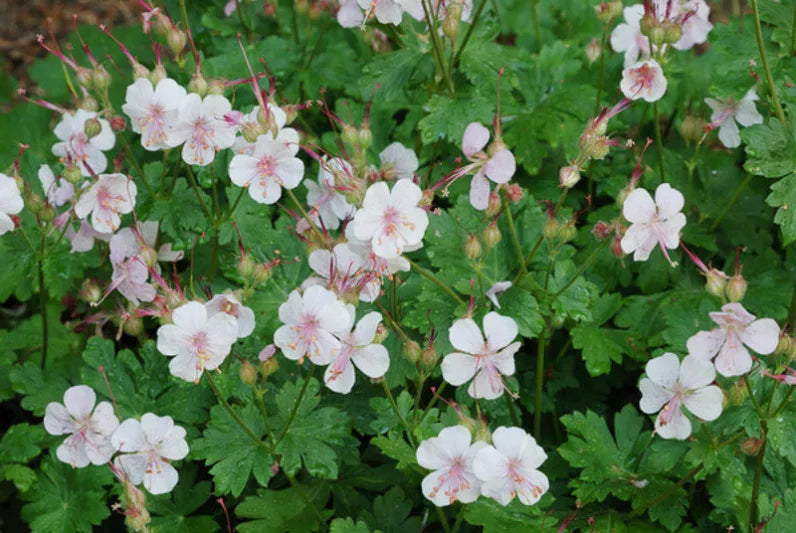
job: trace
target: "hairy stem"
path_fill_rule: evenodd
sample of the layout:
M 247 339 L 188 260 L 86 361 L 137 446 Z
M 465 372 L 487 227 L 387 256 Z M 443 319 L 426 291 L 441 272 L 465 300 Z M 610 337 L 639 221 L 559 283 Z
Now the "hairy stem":
M 796 327 L 796 283 L 794 286 L 788 317 L 788 323 L 790 323 L 792 327 Z
M 194 191 L 196 196 L 205 215 L 208 221 L 215 227 L 215 219 L 201 194 L 199 187 L 192 169 L 190 166 L 186 166 L 187 173 L 189 182 Z
M 750 505 L 749 518 L 749 531 L 754 531 L 758 523 L 758 516 L 759 510 L 758 502 L 761 478 L 762 478 L 763 464 L 767 441 L 767 424 L 766 420 L 761 420 L 761 437 L 762 443 L 756 457 L 755 467 Z
M 508 224 L 512 242 L 517 256 L 518 261 L 520 264 L 520 276 L 526 275 L 527 271 L 521 245 L 517 234 L 513 217 L 510 207 L 507 194 L 505 190 L 503 190 L 501 196 L 502 196 L 503 210 L 506 214 Z
M 427 279 L 435 284 L 442 289 L 458 304 L 463 304 L 464 302 L 451 288 L 429 271 L 421 267 L 410 258 L 409 261 L 411 268 Z
M 37 261 L 37 267 L 39 291 L 39 304 L 41 317 L 42 333 L 41 364 L 42 370 L 45 366 L 48 349 L 48 341 L 49 337 L 47 307 L 48 296 L 44 282 L 43 263 L 42 257 L 39 257 Z
M 658 149 L 659 170 L 661 181 L 665 181 L 664 158 L 663 149 L 663 145 L 660 126 L 660 120 L 658 103 L 656 100 L 653 104 L 655 141 Z
M 436 14 L 435 15 L 426 0 L 421 0 L 421 4 L 424 10 L 425 18 L 429 27 L 432 44 L 441 72 L 447 83 L 448 90 L 452 98 L 455 93 L 454 86 L 449 69 L 445 66 L 445 59 L 443 47 L 440 41 L 437 29 L 438 29 Z
M 459 59 L 464 49 L 468 43 L 479 20 L 482 12 L 486 4 L 486 0 L 482 0 L 475 12 L 466 32 L 461 44 L 452 57 L 450 65 L 450 69 L 453 70 Z
M 540 51 L 542 46 L 541 32 L 541 28 L 539 19 L 538 0 L 532 0 L 532 15 L 535 31 L 538 51 Z
M 291 189 L 284 189 L 287 193 L 291 200 L 294 204 L 315 234 L 320 239 L 320 243 L 324 243 L 326 240 L 324 236 L 315 224 L 311 219 L 308 214 L 294 194 Z
M 238 425 L 249 437 L 253 441 L 270 452 L 271 452 L 267 444 L 257 437 L 253 431 L 237 413 L 232 408 L 218 388 L 210 371 L 205 371 L 204 373 L 211 388 L 219 401 Z
M 300 405 L 302 401 L 315 370 L 315 365 L 312 365 L 309 373 L 305 376 L 303 385 L 289 415 L 284 427 L 277 438 L 274 447 L 276 447 L 286 435 L 295 418 Z
M 776 90 L 773 78 L 765 50 L 759 13 L 758 0 L 749 0 L 753 11 L 753 17 L 757 43 L 772 98 L 777 116 L 783 126 L 787 129 L 787 124 L 783 109 L 780 103 Z
M 410 443 L 413 448 L 416 449 L 417 445 L 414 438 L 411 427 L 401 413 L 389 387 L 384 380 L 380 383 L 396 415 L 404 428 Z

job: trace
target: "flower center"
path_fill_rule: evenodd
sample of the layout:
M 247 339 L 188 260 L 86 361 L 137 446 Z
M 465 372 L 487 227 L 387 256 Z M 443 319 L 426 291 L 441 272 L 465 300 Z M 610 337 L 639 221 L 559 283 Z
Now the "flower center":
M 430 495 L 433 499 L 440 490 L 448 497 L 451 504 L 458 498 L 458 492 L 468 489 L 472 486 L 465 476 L 464 458 L 460 457 L 456 457 L 453 461 L 449 469 L 439 476 L 439 483 L 432 490 Z
M 512 459 L 509 464 L 508 475 L 514 485 L 512 493 L 512 499 L 517 493 L 525 495 L 525 499 L 532 500 L 538 499 L 542 495 L 544 491 L 541 487 L 534 485 L 524 474 L 521 462 L 517 459 Z
M 203 152 L 213 147 L 212 139 L 214 136 L 215 131 L 204 117 L 198 117 L 194 123 L 191 139 L 189 144 L 189 148 L 194 151 L 195 158 L 202 166 L 204 163 L 204 157 Z

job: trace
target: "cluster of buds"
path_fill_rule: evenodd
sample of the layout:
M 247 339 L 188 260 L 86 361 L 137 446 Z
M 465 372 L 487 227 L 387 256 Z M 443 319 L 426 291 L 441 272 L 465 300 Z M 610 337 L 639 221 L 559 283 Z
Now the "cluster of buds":
M 658 47 L 665 45 L 672 45 L 678 42 L 683 36 L 683 24 L 690 17 L 694 15 L 694 12 L 674 13 L 673 0 L 668 0 L 664 13 L 658 13 L 656 7 L 654 0 L 645 0 L 644 5 L 644 15 L 640 22 L 640 30 L 643 35 L 649 38 L 650 42 L 654 45 Z
M 459 31 L 459 25 L 462 17 L 463 9 L 463 3 L 459 0 L 454 0 L 446 5 L 445 15 L 442 21 L 442 30 L 444 34 L 450 41 L 453 47 L 455 47 Z
M 277 358 L 275 357 L 276 351 L 275 345 L 269 344 L 259 352 L 258 357 L 259 364 L 256 366 L 247 360 L 244 359 L 239 370 L 239 377 L 242 383 L 250 387 L 256 387 L 259 379 L 264 383 L 270 375 L 274 374 L 278 370 L 279 366 Z
M 622 12 L 623 8 L 623 4 L 621 0 L 612 0 L 610 1 L 602 1 L 598 4 L 594 6 L 597 18 L 606 26 L 609 26 Z
M 612 238 L 611 251 L 614 256 L 621 259 L 625 254 L 621 247 L 621 240 L 626 228 L 620 221 L 618 218 L 608 223 L 600 221 L 593 227 L 592 232 L 596 239 L 601 241 Z
M 739 302 L 744 298 L 747 287 L 747 282 L 742 275 L 743 266 L 739 264 L 738 252 L 736 254 L 735 269 L 733 275 L 729 276 L 724 272 L 713 267 L 706 266 L 702 260 L 681 243 L 680 245 L 695 265 L 699 268 L 701 273 L 706 278 L 705 289 L 709 294 L 720 298 L 724 301 L 735 302 Z

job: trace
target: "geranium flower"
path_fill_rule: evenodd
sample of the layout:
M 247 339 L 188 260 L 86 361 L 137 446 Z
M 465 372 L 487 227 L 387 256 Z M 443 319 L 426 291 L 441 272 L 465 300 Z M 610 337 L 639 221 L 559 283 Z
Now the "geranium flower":
M 673 44 L 674 48 L 680 50 L 686 50 L 691 48 L 696 45 L 706 43 L 708 34 L 714 26 L 709 22 L 710 8 L 705 0 L 688 0 L 681 5 L 680 12 L 685 14 L 682 24 L 682 35 L 679 41 Z
M 76 232 L 71 225 L 66 230 L 65 236 L 71 243 L 71 252 L 86 252 L 93 249 L 95 239 L 107 242 L 112 238 L 113 234 L 98 232 L 86 220 L 81 220 L 79 229 Z
M 185 439 L 186 433 L 185 429 L 175 425 L 173 419 L 168 416 L 159 417 L 151 413 L 145 413 L 140 419 L 126 419 L 112 435 L 112 445 L 122 453 L 113 462 L 125 471 L 133 484 L 137 485 L 143 482 L 146 489 L 153 495 L 169 493 L 178 482 L 178 472 L 169 461 L 184 459 L 190 450 Z
M 209 301 L 205 305 L 209 317 L 213 316 L 217 313 L 225 313 L 233 317 L 237 320 L 238 330 L 237 334 L 238 338 L 243 338 L 248 336 L 253 332 L 255 325 L 255 317 L 252 309 L 241 304 L 239 300 L 232 294 L 225 293 L 223 294 L 217 294 Z
M 718 127 L 719 131 L 718 136 L 723 145 L 728 148 L 737 148 L 741 143 L 738 124 L 746 127 L 756 124 L 763 124 L 763 116 L 757 111 L 755 103 L 759 98 L 752 87 L 739 102 L 732 98 L 724 100 L 718 100 L 711 98 L 705 98 L 705 101 L 712 110 L 711 119 L 711 127 Z
M 648 59 L 627 67 L 623 70 L 620 88 L 624 96 L 631 100 L 642 99 L 651 103 L 657 101 L 665 94 L 667 87 L 667 80 L 659 64 L 653 59 Z
M 640 26 L 640 22 L 644 14 L 644 7 L 641 3 L 636 5 L 628 6 L 623 9 L 624 21 L 615 27 L 610 36 L 610 42 L 612 47 L 615 52 L 624 52 L 624 68 L 629 67 L 636 63 L 641 55 L 645 56 L 649 56 L 649 41 L 647 37 L 641 33 Z
M 187 381 L 198 382 L 204 370 L 215 370 L 231 351 L 231 347 L 237 339 L 238 329 L 237 319 L 226 313 L 218 313 L 209 317 L 205 306 L 195 300 L 178 307 L 172 313 L 173 324 L 162 325 L 157 332 L 157 350 L 167 356 L 177 356 L 168 363 L 171 374 Z
M 462 141 L 462 150 L 472 163 L 466 167 L 467 171 L 475 171 L 471 182 L 470 195 L 471 206 L 479 210 L 484 210 L 488 207 L 490 190 L 489 180 L 497 184 L 507 183 L 516 171 L 516 162 L 512 153 L 504 147 L 498 149 L 492 154 L 488 154 L 483 151 L 489 141 L 490 135 L 489 130 L 477 122 L 472 122 L 466 127 Z
M 547 458 L 546 452 L 536 443 L 534 438 L 518 427 L 508 427 L 500 426 L 492 433 L 492 445 L 481 448 L 476 455 L 473 462 L 473 471 L 481 481 L 481 494 L 494 499 L 504 506 L 510 503 L 516 495 L 523 504 L 530 505 L 535 504 L 549 488 L 548 478 L 537 469 Z
M 120 222 L 120 215 L 131 212 L 135 204 L 137 189 L 134 181 L 121 174 L 101 174 L 98 180 L 87 190 L 83 191 L 74 208 L 76 216 L 84 220 L 90 213 L 93 228 L 99 233 L 112 233 L 118 229 Z
M 288 359 L 297 360 L 306 356 L 316 365 L 327 365 L 342 348 L 337 336 L 343 336 L 349 332 L 349 314 L 345 304 L 339 301 L 334 293 L 320 286 L 311 286 L 304 291 L 303 296 L 296 289 L 289 295 L 288 300 L 279 306 L 279 319 L 284 325 L 277 329 L 274 335 L 274 342 Z
M 49 165 L 43 164 L 39 167 L 38 176 L 39 180 L 48 202 L 53 206 L 59 207 L 67 203 L 73 198 L 75 190 L 73 185 L 62 178 L 56 178 Z
M 44 426 L 48 433 L 55 435 L 69 434 L 70 436 L 56 449 L 56 456 L 63 462 L 79 468 L 90 464 L 101 465 L 109 461 L 114 452 L 114 448 L 111 443 L 111 435 L 120 423 L 114 414 L 112 405 L 107 402 L 100 402 L 95 409 L 96 396 L 94 390 L 84 385 L 77 385 L 66 390 L 63 396 L 64 404 L 52 402 L 47 405 L 44 418 Z
M 428 224 L 428 215 L 418 205 L 422 197 L 422 190 L 408 179 L 396 181 L 391 192 L 386 182 L 375 183 L 367 189 L 361 210 L 357 211 L 352 222 L 354 235 L 359 239 L 371 241 L 374 253 L 386 259 L 397 257 L 408 247 L 421 243 Z
M 55 126 L 54 132 L 59 141 L 52 148 L 52 154 L 61 157 L 65 164 L 78 164 L 83 176 L 89 176 L 103 173 L 107 168 L 107 159 L 103 152 L 112 149 L 115 143 L 115 137 L 107 120 L 100 118 L 98 114 L 94 112 L 79 109 L 72 113 L 65 113 L 60 122 Z M 91 137 L 86 134 L 86 123 L 90 120 L 97 120 L 101 127 L 99 133 Z
M 502 395 L 505 387 L 503 376 L 512 376 L 515 371 L 514 355 L 521 346 L 520 342 L 512 342 L 518 334 L 517 323 L 510 317 L 502 316 L 495 312 L 489 312 L 483 320 L 486 342 L 477 324 L 470 318 L 456 320 L 449 330 L 449 339 L 452 345 L 462 352 L 456 352 L 446 355 L 441 364 L 443 378 L 452 385 L 459 386 L 473 379 L 468 388 L 469 395 L 474 398 L 494 399 Z
M 341 337 L 341 346 L 338 351 L 333 354 L 333 358 L 326 370 L 324 376 L 324 382 L 328 388 L 336 392 L 346 394 L 351 391 L 355 382 L 354 365 L 368 377 L 377 378 L 384 376 L 389 368 L 389 355 L 387 350 L 382 344 L 372 343 L 382 319 L 380 312 L 371 312 L 362 317 L 354 328 L 355 316 L 355 309 L 353 305 L 348 305 L 348 311 L 349 315 L 348 334 Z
M 712 312 L 708 315 L 719 327 L 709 331 L 701 331 L 687 340 L 687 348 L 690 355 L 702 360 L 710 360 L 715 357 L 716 370 L 722 375 L 729 377 L 745 374 L 751 369 L 752 359 L 746 347 L 750 348 L 760 354 L 766 355 L 774 352 L 779 340 L 779 326 L 772 318 L 756 319 L 739 303 L 730 303 L 722 306 L 721 312 Z
M 417 448 L 416 458 L 419 465 L 433 471 L 422 480 L 422 493 L 438 507 L 447 506 L 456 501 L 463 503 L 471 503 L 479 497 L 481 484 L 473 470 L 473 458 L 487 444 L 481 440 L 471 444 L 471 432 L 463 425 L 444 428 L 437 437 L 423 440 Z
M 141 144 L 148 151 L 164 150 L 175 145 L 171 140 L 172 130 L 178 119 L 178 109 L 187 95 L 186 90 L 172 79 L 164 78 L 154 87 L 148 78 L 137 78 L 132 85 L 127 87 L 125 104 L 121 108 L 131 119 L 131 126 L 134 132 L 141 134 Z
M 0 235 L 14 230 L 15 225 L 10 215 L 15 215 L 21 212 L 24 207 L 24 202 L 19 191 L 16 180 L 0 172 Z
M 494 284 L 486 291 L 485 295 L 499 310 L 501 307 L 496 296 L 512 287 L 512 281 L 501 281 Z
M 385 148 L 379 155 L 381 163 L 381 171 L 387 180 L 413 179 L 419 164 L 415 152 L 398 142 L 394 142 Z
M 212 94 L 202 99 L 198 94 L 192 93 L 184 97 L 178 111 L 178 119 L 168 139 L 172 147 L 183 145 L 182 152 L 182 158 L 187 164 L 203 166 L 208 165 L 215 159 L 215 151 L 231 147 L 235 140 L 235 128 L 230 126 L 224 119 L 224 115 L 231 110 L 231 104 L 224 96 Z
M 371 241 L 364 241 L 356 238 L 353 231 L 353 225 L 349 224 L 346 228 L 345 234 L 348 241 L 348 248 L 356 255 L 362 258 L 362 276 L 360 297 L 361 301 L 370 302 L 375 301 L 380 295 L 383 276 L 391 278 L 393 274 L 399 271 L 409 271 L 411 266 L 408 260 L 400 255 L 393 258 L 386 259 L 376 254 L 373 250 Z M 420 248 L 422 243 L 405 247 L 403 252 L 409 252 Z
M 318 276 L 307 278 L 301 287 L 305 288 L 314 285 L 321 284 L 342 298 L 352 292 L 359 293 L 366 280 L 362 278 L 365 273 L 362 268 L 362 258 L 351 249 L 347 243 L 341 243 L 334 246 L 333 252 L 325 249 L 314 250 L 308 257 L 309 266 Z
M 686 356 L 681 363 L 677 356 L 671 352 L 647 361 L 646 370 L 647 377 L 642 379 L 639 384 L 642 395 L 639 406 L 643 412 L 649 414 L 660 412 L 655 421 L 655 432 L 663 438 L 685 440 L 692 432 L 690 420 L 682 413 L 682 406 L 686 407 L 690 412 L 702 420 L 713 421 L 722 413 L 723 393 L 719 387 L 711 385 L 715 377 L 715 369 L 710 362 L 691 356 Z
M 275 126 L 275 130 L 268 130 L 272 135 L 276 135 L 275 140 L 284 142 L 295 148 L 294 153 L 298 151 L 299 141 L 299 137 L 298 132 L 294 129 L 289 127 L 285 127 L 287 120 L 287 116 L 284 110 L 280 107 L 267 102 L 268 115 L 271 126 Z M 240 127 L 241 131 L 246 131 L 247 125 L 254 125 L 265 128 L 260 121 L 260 106 L 255 106 L 252 111 L 246 114 L 239 114 L 239 119 L 230 121 L 231 115 L 238 112 L 233 111 L 225 115 L 226 121 L 235 123 Z M 247 140 L 245 135 L 239 135 L 236 139 L 232 147 L 233 152 L 249 155 L 253 155 L 256 145 L 257 140 L 256 138 L 251 141 Z
M 679 235 L 686 222 L 686 216 L 680 212 L 684 205 L 684 198 L 682 194 L 665 182 L 657 187 L 654 201 L 648 192 L 642 188 L 634 189 L 627 197 L 623 205 L 623 216 L 632 223 L 621 240 L 621 248 L 624 253 L 634 253 L 633 259 L 638 262 L 647 260 L 655 245 L 659 244 L 664 255 L 670 262 L 667 249 L 676 249 L 679 244 Z
M 334 230 L 340 226 L 340 221 L 351 217 L 357 209 L 346 200 L 345 196 L 335 189 L 336 180 L 335 176 L 342 173 L 347 176 L 353 176 L 353 171 L 350 163 L 340 158 L 334 158 L 320 162 L 317 182 L 308 180 L 303 183 L 307 189 L 307 203 L 310 207 L 309 216 L 317 225 L 319 219 L 325 229 Z
M 304 170 L 304 163 L 295 156 L 299 146 L 274 139 L 270 132 L 259 136 L 252 155 L 240 154 L 235 155 L 230 162 L 229 175 L 232 182 L 241 187 L 248 187 L 249 196 L 258 203 L 267 204 L 273 204 L 281 198 L 283 188 L 292 189 L 298 186 L 303 176 Z
M 337 20 L 342 27 L 349 28 L 360 26 L 370 18 L 375 16 L 379 23 L 397 25 L 401 23 L 404 10 L 417 20 L 421 20 L 424 14 L 422 6 L 418 0 L 341 0 Z

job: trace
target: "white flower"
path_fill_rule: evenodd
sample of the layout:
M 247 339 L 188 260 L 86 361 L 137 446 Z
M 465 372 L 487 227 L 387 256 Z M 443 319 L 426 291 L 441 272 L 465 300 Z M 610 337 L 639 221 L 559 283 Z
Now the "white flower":
M 288 359 L 297 360 L 306 356 L 316 365 L 327 365 L 342 346 L 336 336 L 346 335 L 350 330 L 350 316 L 345 305 L 339 301 L 334 293 L 320 286 L 311 286 L 301 295 L 296 289 L 289 295 L 288 300 L 279 306 L 279 319 L 284 325 L 277 329 L 274 335 L 274 342 Z
M 79 164 L 83 176 L 89 176 L 103 173 L 107 168 L 107 159 L 103 152 L 112 149 L 115 143 L 115 137 L 107 120 L 98 117 L 97 113 L 79 109 L 72 113 L 65 113 L 54 129 L 55 136 L 61 141 L 52 146 L 52 153 L 61 158 L 65 164 Z M 85 125 L 87 121 L 96 118 L 101 126 L 100 132 L 90 139 L 85 132 Z
M 479 450 L 486 446 L 486 442 L 478 441 L 471 445 L 471 433 L 465 426 L 446 427 L 435 437 L 422 441 L 417 449 L 416 458 L 419 465 L 433 471 L 422 480 L 422 493 L 438 507 L 447 506 L 456 501 L 463 503 L 471 503 L 478 498 L 480 490 L 480 482 L 473 472 L 473 460 Z
M 90 464 L 101 465 L 109 461 L 114 452 L 111 442 L 111 435 L 119 424 L 110 402 L 100 402 L 95 409 L 96 395 L 90 387 L 83 385 L 69 387 L 64 394 L 64 405 L 52 401 L 47 405 L 44 420 L 44 426 L 48 433 L 55 435 L 69 434 L 70 435 L 57 449 L 56 454 L 58 459 L 75 467 L 84 467 Z
M 259 203 L 266 204 L 273 204 L 281 198 L 283 188 L 292 189 L 298 186 L 303 176 L 304 170 L 304 163 L 295 156 L 298 149 L 298 145 L 274 139 L 270 132 L 259 136 L 252 155 L 238 154 L 232 158 L 229 168 L 229 175 L 232 182 L 241 187 L 248 187 L 248 192 L 252 199 Z
M 481 494 L 494 499 L 504 506 L 511 502 L 516 495 L 523 504 L 530 505 L 535 504 L 549 488 L 548 478 L 537 469 L 547 458 L 545 452 L 536 442 L 534 438 L 518 427 L 506 427 L 500 426 L 492 433 L 492 444 L 479 450 L 473 461 L 473 471 L 482 482 Z
M 620 88 L 625 97 L 631 100 L 636 100 L 640 98 L 650 103 L 658 100 L 665 94 L 667 87 L 667 80 L 660 65 L 654 59 L 649 59 L 634 64 L 624 69 L 622 75 L 622 79 L 620 83 Z
M 134 132 L 141 134 L 141 144 L 145 149 L 150 151 L 163 150 L 176 145 L 171 140 L 172 130 L 178 119 L 178 109 L 187 95 L 186 90 L 172 79 L 164 78 L 154 87 L 148 78 L 137 78 L 134 83 L 127 87 L 125 104 L 121 108 L 131 118 L 131 126 Z
M 375 254 L 387 259 L 398 257 L 407 247 L 421 243 L 428 224 L 428 215 L 418 205 L 422 197 L 422 190 L 408 179 L 396 181 L 391 192 L 386 183 L 382 182 L 375 183 L 367 189 L 361 210 L 357 211 L 352 222 L 354 235 L 360 240 L 370 240 Z
M 337 15 L 337 19 L 341 26 L 348 28 L 360 26 L 373 16 L 380 23 L 397 25 L 401 23 L 404 9 L 412 16 L 418 20 L 422 19 L 422 5 L 416 0 L 342 0 L 340 4 L 340 9 Z
M 649 414 L 660 412 L 655 421 L 656 432 L 663 438 L 685 440 L 691 433 L 691 423 L 682 411 L 682 405 L 700 419 L 708 421 L 716 420 L 722 411 L 723 394 L 720 388 L 711 384 L 715 377 L 715 369 L 710 362 L 691 356 L 686 356 L 681 363 L 674 353 L 667 353 L 649 361 L 646 366 L 647 377 L 642 379 L 639 384 L 642 395 L 639 406 L 643 412 Z
M 59 207 L 70 201 L 74 195 L 74 186 L 70 183 L 62 178 L 57 179 L 49 166 L 43 163 L 39 168 L 38 175 L 39 180 L 48 202 L 55 207 Z
M 379 155 L 381 163 L 381 169 L 384 174 L 386 179 L 409 179 L 413 179 L 419 164 L 418 159 L 414 151 L 404 146 L 398 142 L 394 142 L 382 151 Z
M 411 266 L 408 260 L 400 255 L 393 258 L 386 259 L 374 253 L 371 242 L 357 239 L 353 231 L 353 225 L 349 224 L 346 228 L 345 234 L 348 241 L 348 248 L 356 255 L 362 258 L 362 278 L 360 282 L 360 300 L 367 302 L 375 301 L 380 295 L 383 275 L 390 277 L 398 271 L 409 271 Z M 404 252 L 409 252 L 420 248 L 422 243 L 405 247 Z
M 231 350 L 231 346 L 237 340 L 238 328 L 237 319 L 226 313 L 217 313 L 209 318 L 205 306 L 193 300 L 172 311 L 172 324 L 162 325 L 157 332 L 157 350 L 167 356 L 177 356 L 170 361 L 169 368 L 173 375 L 187 381 L 198 382 L 204 370 L 214 370 L 222 363 Z
M 486 291 L 485 295 L 499 310 L 501 306 L 498 301 L 497 296 L 498 294 L 507 290 L 512 287 L 512 282 L 508 281 L 501 281 L 494 284 Z
M 687 16 L 682 24 L 682 37 L 672 46 L 676 49 L 681 50 L 687 50 L 698 44 L 703 44 L 707 39 L 708 34 L 714 26 L 709 22 L 710 8 L 705 0 L 689 0 L 684 2 L 681 8 L 681 12 L 694 14 Z
M 184 459 L 190 450 L 185 439 L 186 433 L 185 429 L 176 425 L 170 416 L 159 417 L 151 413 L 145 413 L 140 419 L 126 419 L 114 433 L 111 439 L 114 447 L 122 453 L 113 462 L 125 471 L 133 484 L 137 485 L 143 482 L 146 489 L 153 495 L 169 493 L 178 482 L 178 473 L 169 461 Z
M 706 97 L 705 101 L 712 110 L 711 119 L 711 126 L 719 128 L 718 138 L 726 148 L 734 148 L 739 146 L 741 142 L 737 123 L 745 127 L 763 123 L 763 116 L 757 111 L 755 103 L 759 98 L 752 87 L 739 102 L 732 98 L 724 100 L 718 100 Z
M 779 327 L 773 319 L 767 318 L 755 320 L 755 316 L 746 311 L 740 303 L 730 303 L 723 306 L 720 312 L 712 312 L 708 315 L 719 327 L 709 331 L 701 331 L 687 340 L 687 348 L 690 355 L 701 360 L 710 360 L 715 357 L 716 370 L 722 375 L 729 377 L 745 374 L 751 369 L 752 359 L 746 347 L 750 348 L 756 352 L 765 355 L 773 353 L 779 341 Z
M 449 330 L 449 339 L 452 345 L 462 352 L 456 352 L 446 355 L 441 366 L 443 377 L 448 383 L 457 386 L 468 382 L 475 376 L 468 388 L 469 395 L 474 398 L 495 399 L 502 395 L 505 387 L 502 376 L 512 376 L 515 371 L 514 355 L 521 346 L 520 342 L 512 342 L 518 334 L 517 323 L 510 317 L 502 316 L 495 312 L 489 312 L 483 320 L 486 342 L 476 322 L 469 318 L 456 320 Z
M 516 162 L 512 153 L 506 148 L 497 149 L 494 154 L 490 155 L 482 151 L 489 141 L 490 133 L 484 126 L 477 122 L 472 122 L 466 127 L 462 141 L 462 151 L 474 163 L 466 168 L 476 171 L 471 181 L 470 196 L 470 202 L 475 209 L 484 210 L 488 207 L 490 188 L 489 180 L 498 184 L 507 183 L 516 171 Z
M 226 98 L 220 95 L 209 95 L 202 99 L 198 94 L 192 93 L 184 97 L 178 111 L 178 120 L 174 127 L 168 140 L 172 147 L 183 144 L 182 157 L 185 162 L 191 165 L 207 166 L 214 160 L 216 151 L 232 146 L 235 140 L 235 128 L 230 126 L 224 119 L 224 115 L 231 110 L 231 104 Z
M 624 68 L 632 66 L 638 59 L 640 55 L 649 56 L 649 41 L 647 37 L 640 32 L 640 22 L 644 14 L 644 7 L 641 3 L 623 8 L 624 22 L 617 25 L 612 32 L 610 38 L 610 42 L 612 47 L 615 52 L 624 52 Z
M 357 209 L 346 200 L 345 196 L 335 189 L 336 176 L 353 176 L 353 171 L 350 163 L 340 158 L 333 158 L 327 161 L 321 161 L 320 163 L 317 183 L 308 180 L 303 183 L 307 189 L 307 202 L 310 207 L 309 215 L 315 224 L 319 219 L 325 229 L 334 230 L 338 228 L 341 220 L 351 217 Z
M 79 230 L 75 231 L 71 225 L 67 228 L 65 236 L 71 243 L 71 252 L 83 252 L 90 251 L 93 247 L 95 239 L 107 242 L 112 238 L 113 233 L 104 233 L 95 231 L 93 227 L 85 220 L 81 220 Z
M 100 174 L 98 180 L 87 190 L 83 191 L 74 208 L 77 216 L 83 220 L 92 213 L 91 221 L 93 228 L 99 233 L 111 233 L 118 229 L 120 222 L 120 214 L 131 213 L 135 204 L 137 189 L 134 181 L 121 174 Z
M 276 127 L 276 136 L 275 140 L 284 142 L 289 144 L 296 149 L 294 153 L 298 151 L 299 139 L 298 133 L 294 128 L 285 127 L 287 119 L 287 115 L 281 107 L 268 103 L 268 119 L 271 123 L 271 125 Z M 256 140 L 252 142 L 247 141 L 245 137 L 242 135 L 237 137 L 232 147 L 233 152 L 252 155 L 256 146 Z M 239 122 L 241 129 L 245 129 L 246 124 L 261 125 L 260 120 L 260 110 L 259 106 L 255 106 L 252 111 L 247 114 L 241 114 Z M 227 114 L 228 119 L 231 114 Z
M 355 315 L 355 309 L 353 305 L 348 305 L 349 319 L 348 330 L 354 329 L 349 333 L 340 337 L 342 342 L 341 347 L 334 353 L 333 358 L 326 370 L 324 376 L 324 382 L 328 388 L 336 392 L 346 394 L 350 392 L 355 382 L 354 366 L 371 378 L 378 378 L 384 376 L 389 367 L 389 355 L 387 350 L 383 345 L 373 343 L 377 328 L 381 320 L 381 314 L 375 311 L 367 314 L 354 327 Z
M 217 313 L 225 313 L 233 317 L 237 320 L 238 330 L 237 334 L 238 338 L 243 338 L 248 336 L 253 332 L 255 325 L 255 319 L 254 312 L 250 308 L 243 305 L 240 302 L 234 295 L 225 293 L 216 295 L 204 305 L 210 318 Z
M 341 243 L 334 246 L 333 253 L 325 249 L 320 249 L 312 251 L 308 258 L 309 265 L 319 277 L 309 277 L 302 285 L 302 289 L 313 285 L 322 284 L 342 298 L 348 293 L 352 292 L 359 293 L 371 278 L 379 277 L 376 273 L 367 274 L 362 267 L 363 259 L 351 249 L 347 243 Z M 367 295 L 360 294 L 360 296 L 367 298 Z
M 632 223 L 620 242 L 623 253 L 629 253 L 634 252 L 634 261 L 646 261 L 656 244 L 660 244 L 661 249 L 668 261 L 667 248 L 672 249 L 677 248 L 679 244 L 679 235 L 686 222 L 686 216 L 680 212 L 684 205 L 684 198 L 682 194 L 665 182 L 658 186 L 655 193 L 655 202 L 646 190 L 642 188 L 634 189 L 626 198 L 623 207 L 623 216 Z
M 0 235 L 14 230 L 15 224 L 9 215 L 15 215 L 21 212 L 24 206 L 24 202 L 19 191 L 16 180 L 0 172 Z

